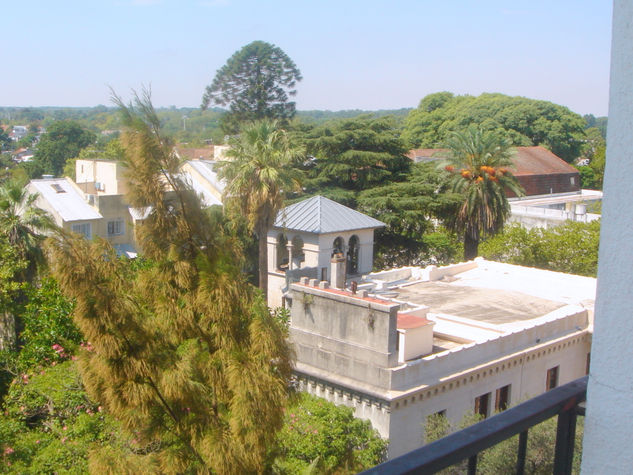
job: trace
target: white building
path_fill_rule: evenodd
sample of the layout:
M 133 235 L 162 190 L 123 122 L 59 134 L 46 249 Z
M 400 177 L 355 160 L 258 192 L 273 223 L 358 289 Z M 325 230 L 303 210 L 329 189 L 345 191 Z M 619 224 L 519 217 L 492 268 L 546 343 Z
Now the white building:
M 493 262 L 478 260 L 445 267 L 407 268 L 367 275 L 358 284 L 357 292 L 330 288 L 329 283 L 304 278 L 288 287 L 287 303 L 291 310 L 290 334 L 297 354 L 296 373 L 301 389 L 354 409 L 357 417 L 369 419 L 382 436 L 389 439 L 389 457 L 398 456 L 422 445 L 425 420 L 430 414 L 441 413 L 457 423 L 465 413 L 475 411 L 484 416 L 587 374 L 595 279 Z
M 384 226 L 384 223 L 322 196 L 315 196 L 284 208 L 278 213 L 274 226 L 268 233 L 267 239 L 268 251 L 268 305 L 274 308 L 282 305 L 283 296 L 288 287 L 289 282 L 297 281 L 303 276 L 331 282 L 334 287 L 343 287 L 346 279 L 356 279 L 372 270 L 373 258 L 374 230 Z M 333 260 L 337 261 L 333 268 L 339 270 L 338 283 L 331 271 Z
M 135 240 L 133 225 L 146 217 L 146 212 L 130 208 L 124 199 L 126 187 L 122 169 L 118 162 L 111 160 L 89 159 L 77 159 L 76 164 L 76 182 L 67 177 L 63 178 L 47 178 L 31 180 L 27 186 L 30 193 L 37 193 L 36 206 L 48 212 L 53 218 L 56 224 L 63 229 L 81 234 L 87 238 L 100 237 L 107 239 L 121 253 L 131 257 L 136 255 Z

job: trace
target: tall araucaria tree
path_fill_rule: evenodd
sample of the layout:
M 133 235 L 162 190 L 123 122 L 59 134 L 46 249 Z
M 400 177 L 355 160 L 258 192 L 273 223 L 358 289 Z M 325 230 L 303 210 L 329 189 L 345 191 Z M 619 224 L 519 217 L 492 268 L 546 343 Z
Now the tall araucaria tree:
M 464 260 L 470 260 L 478 256 L 478 245 L 482 238 L 500 231 L 510 214 L 510 208 L 506 195 L 506 189 L 519 196 L 523 195 L 523 190 L 508 168 L 512 166 L 511 157 L 513 152 L 509 142 L 492 131 L 483 131 L 478 128 L 470 127 L 464 131 L 451 133 L 445 144 L 448 151 L 449 163 L 445 168 L 450 173 L 449 182 L 453 192 L 461 193 L 463 201 L 456 214 L 446 219 L 446 226 L 464 236 Z
M 289 97 L 296 94 L 295 84 L 302 79 L 301 73 L 293 61 L 281 48 L 263 41 L 254 41 L 242 48 L 231 56 L 225 65 L 218 70 L 212 83 L 207 87 L 202 100 L 202 108 L 206 109 L 211 103 L 218 105 L 229 106 L 229 111 L 222 119 L 222 127 L 226 133 L 236 133 L 240 123 L 268 118 L 283 120 L 292 118 L 295 113 L 295 103 L 288 101 Z
M 278 212 L 281 208 L 286 194 L 300 189 L 300 174 L 294 166 L 299 158 L 303 157 L 303 149 L 293 146 L 286 133 L 276 121 L 264 120 L 246 125 L 239 136 L 231 141 L 231 147 L 226 154 L 230 159 L 221 163 L 219 174 L 226 181 L 225 202 L 230 212 L 237 213 L 247 218 L 250 230 L 256 234 L 258 241 L 259 286 L 266 296 L 268 276 L 267 232 L 272 226 Z
M 89 241 L 68 234 L 50 243 L 53 270 L 64 292 L 76 299 L 74 319 L 90 344 L 80 357 L 80 369 L 87 392 L 134 434 L 139 446 L 137 455 L 119 455 L 104 450 L 91 455 L 90 469 L 124 471 L 126 457 L 143 457 L 150 471 L 162 473 L 262 473 L 266 468 L 276 431 L 281 427 L 291 368 L 291 351 L 285 339 L 285 329 L 268 309 L 259 292 L 247 284 L 239 269 L 240 256 L 234 242 L 214 223 L 212 215 L 202 209 L 198 198 L 178 176 L 179 161 L 168 138 L 163 136 L 147 91 L 126 106 L 115 94 L 114 101 L 120 108 L 126 129 L 122 135 L 129 190 L 127 198 L 131 206 L 149 209 L 149 215 L 137 230 L 137 240 L 149 264 L 132 273 L 106 240 Z

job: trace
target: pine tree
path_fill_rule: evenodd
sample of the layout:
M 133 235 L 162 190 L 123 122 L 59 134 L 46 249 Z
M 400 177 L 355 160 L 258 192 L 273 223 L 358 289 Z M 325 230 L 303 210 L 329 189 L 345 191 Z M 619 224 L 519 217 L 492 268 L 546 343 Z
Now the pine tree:
M 261 294 L 247 284 L 239 271 L 239 256 L 236 246 L 201 208 L 197 196 L 178 178 L 178 162 L 169 139 L 163 136 L 147 91 L 127 106 L 115 95 L 126 129 L 122 136 L 129 189 L 128 199 L 132 206 L 151 208 L 149 216 L 137 230 L 137 239 L 149 264 L 133 272 L 106 241 L 90 241 L 66 234 L 50 244 L 53 271 L 64 291 L 76 299 L 75 320 L 89 342 L 79 361 L 82 377 L 88 393 L 133 432 L 142 448 L 137 455 L 127 456 L 131 468 L 143 456 L 147 465 L 162 473 L 252 473 L 265 471 L 268 451 L 283 418 L 282 408 L 287 399 L 292 356 L 282 327 L 267 308 Z M 108 470 L 115 466 L 126 467 L 125 455 L 105 451 L 93 453 L 90 468 Z

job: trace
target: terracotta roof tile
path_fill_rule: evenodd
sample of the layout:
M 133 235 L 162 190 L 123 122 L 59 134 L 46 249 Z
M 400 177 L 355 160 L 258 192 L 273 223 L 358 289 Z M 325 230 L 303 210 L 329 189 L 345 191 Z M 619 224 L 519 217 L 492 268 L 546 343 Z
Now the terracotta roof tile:
M 578 173 L 578 170 L 560 158 L 550 151 L 540 146 L 532 146 L 528 147 L 515 147 L 516 152 L 512 159 L 514 167 L 511 171 L 516 176 Z M 446 152 L 446 149 L 413 149 L 407 154 L 412 160 L 416 157 L 441 158 L 442 152 Z
M 397 328 L 404 330 L 416 328 L 424 326 L 431 323 L 427 318 L 421 317 L 409 314 L 397 313 Z

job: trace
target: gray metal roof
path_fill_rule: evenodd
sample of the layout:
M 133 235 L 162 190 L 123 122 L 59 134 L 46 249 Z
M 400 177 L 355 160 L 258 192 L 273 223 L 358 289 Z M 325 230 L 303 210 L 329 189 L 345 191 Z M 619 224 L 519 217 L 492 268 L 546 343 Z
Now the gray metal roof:
M 274 225 L 278 228 L 319 234 L 323 234 L 362 229 L 372 229 L 385 226 L 382 222 L 322 196 L 318 195 L 286 207 L 278 213 Z
M 39 179 L 31 180 L 30 184 L 41 197 L 48 202 L 53 209 L 58 213 L 65 222 L 83 220 L 102 219 L 102 215 L 94 208 L 86 203 L 84 196 L 64 178 L 54 178 L 52 179 Z
M 186 162 L 186 163 L 199 173 L 203 177 L 217 190 L 221 193 L 223 193 L 226 184 L 225 184 L 224 180 L 220 180 L 217 175 L 217 172 L 215 168 L 216 162 L 208 160 L 190 160 Z

